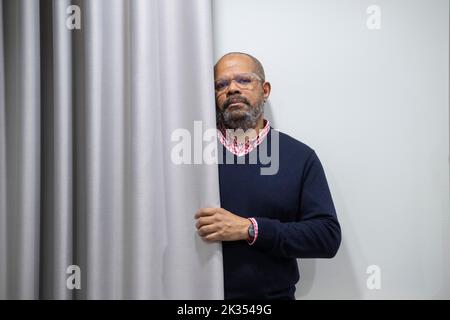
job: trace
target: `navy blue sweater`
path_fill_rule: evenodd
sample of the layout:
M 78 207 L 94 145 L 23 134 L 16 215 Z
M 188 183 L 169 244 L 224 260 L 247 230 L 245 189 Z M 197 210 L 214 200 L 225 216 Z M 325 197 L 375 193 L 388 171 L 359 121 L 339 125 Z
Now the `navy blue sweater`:
M 234 159 L 233 163 L 219 163 L 220 199 L 222 208 L 243 217 L 255 217 L 259 227 L 258 239 L 252 246 L 245 241 L 236 241 L 222 242 L 223 248 L 225 299 L 273 299 L 294 298 L 296 284 L 300 278 L 296 258 L 332 258 L 338 250 L 341 239 L 340 227 L 322 165 L 314 151 L 306 145 L 289 136 L 271 128 L 264 142 L 248 154 L 239 158 L 245 157 L 245 164 L 236 164 L 237 158 L 219 143 L 223 159 Z M 273 156 L 271 152 L 272 141 L 278 141 L 271 135 L 278 132 L 279 156 L 278 172 L 273 175 L 261 175 L 261 167 L 271 167 L 264 159 L 258 155 L 267 147 L 269 157 Z M 255 157 L 258 162 L 250 161 L 251 157 Z

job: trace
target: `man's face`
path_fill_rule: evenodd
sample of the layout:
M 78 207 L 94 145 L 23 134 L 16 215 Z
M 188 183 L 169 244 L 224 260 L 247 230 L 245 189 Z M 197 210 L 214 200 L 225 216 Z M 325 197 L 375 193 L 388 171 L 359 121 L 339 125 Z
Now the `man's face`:
M 268 97 L 270 90 L 270 85 L 264 82 L 257 76 L 254 63 L 250 58 L 244 55 L 234 55 L 225 56 L 217 65 L 215 71 L 215 76 L 216 92 L 215 90 L 217 119 L 218 125 L 223 124 L 226 128 L 237 129 L 241 128 L 245 131 L 251 128 L 255 128 L 258 120 L 263 114 L 264 101 Z M 217 84 L 222 80 L 229 80 L 234 79 L 228 86 L 221 90 L 217 90 Z

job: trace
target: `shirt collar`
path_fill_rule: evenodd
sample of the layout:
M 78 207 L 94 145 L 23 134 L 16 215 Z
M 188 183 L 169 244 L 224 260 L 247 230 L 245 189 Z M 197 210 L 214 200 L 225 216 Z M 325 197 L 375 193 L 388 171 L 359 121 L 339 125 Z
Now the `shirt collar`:
M 225 136 L 221 130 L 217 129 L 218 139 L 226 149 L 237 156 L 241 156 L 250 153 L 254 149 L 261 143 L 263 142 L 268 133 L 270 129 L 270 124 L 268 120 L 264 118 L 264 127 L 259 131 L 257 136 L 253 137 L 252 139 L 248 139 L 244 142 L 238 142 L 237 137 L 227 134 L 225 129 Z

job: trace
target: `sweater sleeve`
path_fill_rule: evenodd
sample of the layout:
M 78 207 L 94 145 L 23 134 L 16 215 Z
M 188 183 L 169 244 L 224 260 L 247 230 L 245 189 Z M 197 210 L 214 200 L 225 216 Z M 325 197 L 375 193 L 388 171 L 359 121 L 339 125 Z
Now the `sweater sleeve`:
M 281 222 L 275 219 L 256 217 L 259 230 L 258 240 L 253 244 L 254 247 L 274 255 L 283 257 L 306 258 L 330 258 L 334 257 L 338 250 L 341 240 L 341 231 L 324 171 L 319 159 L 313 150 L 306 161 L 301 184 L 299 199 L 300 201 L 299 211 L 295 222 Z

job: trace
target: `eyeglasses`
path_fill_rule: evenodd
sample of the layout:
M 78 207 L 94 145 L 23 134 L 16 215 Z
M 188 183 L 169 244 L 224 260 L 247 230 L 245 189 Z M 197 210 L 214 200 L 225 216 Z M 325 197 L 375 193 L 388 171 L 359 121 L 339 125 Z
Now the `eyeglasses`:
M 225 79 L 219 79 L 214 82 L 215 86 L 215 91 L 217 92 L 221 92 L 223 91 L 230 86 L 231 82 L 234 80 L 235 82 L 240 88 L 250 90 L 254 88 L 255 82 L 261 82 L 262 80 L 259 76 L 253 73 L 242 73 L 244 74 L 239 74 L 234 76 L 233 78 Z

